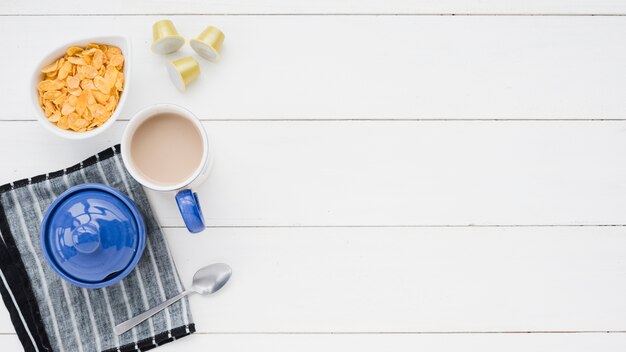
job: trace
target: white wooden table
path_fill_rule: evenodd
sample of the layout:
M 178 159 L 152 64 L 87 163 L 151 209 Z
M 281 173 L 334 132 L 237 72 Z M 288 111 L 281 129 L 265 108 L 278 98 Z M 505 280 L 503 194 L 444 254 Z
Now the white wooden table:
M 186 106 L 202 118 L 217 153 L 214 172 L 200 191 L 209 228 L 197 237 L 186 234 L 172 199 L 150 195 L 185 283 L 199 266 L 220 260 L 232 265 L 235 276 L 225 290 L 212 298 L 190 298 L 198 333 L 160 350 L 271 351 L 367 350 L 488 351 L 623 351 L 626 347 L 626 89 L 626 3 L 618 1 L 457 1 L 453 0 L 319 1 L 300 3 L 284 0 L 183 1 L 115 0 L 94 2 L 5 0 L 0 5 L 0 107 L 0 183 L 68 166 L 119 141 L 126 122 L 141 106 L 168 101 Z M 128 35 L 134 48 L 132 86 L 120 122 L 94 141 L 71 143 L 52 136 L 35 121 L 28 95 L 29 81 L 35 63 L 55 46 L 72 39 L 107 33 Z M 183 96 L 168 82 L 163 59 L 149 52 L 152 22 L 169 17 L 187 39 L 196 35 L 207 25 L 216 25 L 227 34 L 221 64 L 202 63 L 202 75 Z M 20 349 L 5 307 L 0 307 L 0 350 Z M 171 59 L 192 53 L 188 46 Z

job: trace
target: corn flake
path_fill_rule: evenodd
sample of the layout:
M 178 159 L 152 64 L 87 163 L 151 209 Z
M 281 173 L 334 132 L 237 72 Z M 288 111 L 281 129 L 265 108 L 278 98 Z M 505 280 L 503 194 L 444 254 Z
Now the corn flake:
M 110 118 L 117 107 L 119 100 L 124 88 L 124 78 L 123 69 L 125 60 L 120 49 L 114 46 L 95 43 L 90 43 L 84 47 L 76 46 L 68 48 L 64 56 L 41 68 L 42 78 L 37 87 L 39 95 L 38 99 L 44 113 L 50 122 L 62 129 L 78 132 L 88 131 L 100 126 Z

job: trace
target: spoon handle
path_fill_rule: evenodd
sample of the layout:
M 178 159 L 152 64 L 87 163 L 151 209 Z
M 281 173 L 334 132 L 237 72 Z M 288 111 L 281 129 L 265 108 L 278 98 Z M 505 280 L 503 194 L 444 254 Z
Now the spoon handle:
M 114 331 L 116 335 L 120 335 L 128 331 L 157 313 L 174 303 L 193 292 L 192 290 L 187 290 L 144 312 L 126 321 L 121 323 L 114 327 Z

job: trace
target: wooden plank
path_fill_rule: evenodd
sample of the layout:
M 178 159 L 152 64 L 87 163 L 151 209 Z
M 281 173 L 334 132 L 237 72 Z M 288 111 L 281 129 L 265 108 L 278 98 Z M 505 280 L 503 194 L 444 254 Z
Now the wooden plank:
M 622 151 L 626 150 L 626 122 L 556 121 L 530 122 L 508 121 L 490 122 L 444 121 L 342 121 L 240 122 L 205 122 L 215 153 L 214 169 L 208 180 L 198 190 L 209 226 L 390 226 L 525 225 L 596 225 L 625 224 L 626 194 L 626 168 Z M 71 143 L 51 135 L 35 122 L 0 122 L 0 166 L 0 183 L 67 167 L 119 141 L 125 122 L 120 122 L 100 138 L 84 143 Z M 151 199 L 160 221 L 166 226 L 182 226 L 172 195 L 151 193 Z
M 360 351 L 379 351 L 391 348 L 395 351 L 406 351 L 425 350 L 435 352 L 439 351 L 470 350 L 490 352 L 507 351 L 554 351 L 560 349 L 570 351 L 583 351 L 596 350 L 621 352 L 626 346 L 626 337 L 622 334 L 506 334 L 488 335 L 480 334 L 458 335 L 383 335 L 379 334 L 335 335 L 328 334 L 322 335 L 223 335 L 195 335 L 162 348 L 162 352 L 184 350 L 205 350 L 207 346 L 218 347 L 220 351 L 263 351 L 272 352 L 297 350 L 302 352 L 359 350 Z
M 607 352 L 622 352 L 626 346 L 624 334 L 609 334 L 596 333 L 592 334 L 474 334 L 434 335 L 430 334 L 394 335 L 375 334 L 339 335 L 328 334 L 322 335 L 281 334 L 263 335 L 235 334 L 216 334 L 206 335 L 196 334 L 158 348 L 160 352 L 177 351 L 203 351 L 209 348 L 225 352 L 253 351 L 264 352 L 288 352 L 296 350 L 304 352 L 329 351 L 342 351 L 356 349 L 360 351 L 380 351 L 391 347 L 396 351 L 414 351 L 418 349 L 436 352 L 456 350 L 477 350 L 488 352 L 508 351 L 513 352 L 565 350 L 575 352 L 580 351 L 601 350 Z M 0 335 L 0 344 L 8 351 L 17 351 L 22 348 L 16 335 Z
M 425 350 L 434 352 L 459 350 L 490 351 L 554 351 L 560 349 L 570 351 L 583 351 L 596 350 L 622 352 L 626 344 L 626 338 L 621 334 L 505 334 L 490 335 L 480 334 L 448 335 L 416 334 L 406 335 L 363 334 L 349 335 L 333 335 L 329 334 L 319 335 L 220 335 L 197 335 L 162 348 L 163 352 L 194 349 L 205 350 L 206 346 L 219 347 L 220 351 L 237 351 L 248 350 L 272 352 L 277 351 L 343 351 L 348 350 L 371 351 L 379 351 L 391 348 L 395 351 L 406 351 Z
M 46 15 L 69 14 L 438 14 L 553 14 L 625 14 L 626 10 L 624 3 L 616 0 L 602 1 L 578 1 L 574 2 L 562 0 L 515 0 L 511 1 L 485 0 L 462 1 L 458 0 L 420 0 L 416 1 L 402 0 L 388 0 L 384 2 L 370 0 L 357 2 L 346 0 L 321 0 L 295 3 L 287 0 L 258 1 L 246 0 L 214 1 L 188 0 L 183 3 L 171 0 L 165 1 L 134 0 L 130 2 L 121 0 L 111 0 L 106 2 L 97 2 L 86 5 L 78 0 L 67 0 L 51 3 L 44 1 L 25 0 L 19 1 L 3 1 L 0 6 L 0 14 L 29 14 Z
M 229 228 L 211 229 L 199 235 L 190 235 L 183 229 L 168 228 L 165 232 L 182 279 L 187 286 L 197 268 L 216 262 L 227 262 L 233 267 L 233 277 L 225 289 L 210 297 L 192 296 L 190 302 L 198 331 L 205 333 L 308 333 L 501 332 L 554 331 L 623 331 L 626 324 L 626 286 L 623 279 L 626 274 L 626 239 L 624 227 L 551 227 L 539 228 L 517 227 L 501 228 Z M 0 332 L 11 332 L 8 319 L 0 319 Z
M 3 347 L 3 350 L 8 351 L 19 351 L 23 349 L 23 348 L 16 334 L 4 334 L 0 336 L 0 343 Z M 4 310 L 4 306 L 1 307 L 0 310 Z M 8 318 L 8 313 L 6 318 L 7 320 Z M 1 312 L 0 314 L 4 313 L 5 312 Z
M 188 39 L 196 35 L 207 25 L 212 24 L 224 29 L 226 36 L 222 62 L 217 65 L 201 60 L 202 75 L 185 94 L 179 93 L 169 81 L 164 65 L 166 61 L 194 53 L 188 46 L 175 55 L 161 57 L 150 53 L 151 24 L 164 16 L 90 16 L 86 26 L 83 17 L 14 16 L 2 18 L 2 28 L 19 29 L 23 36 L 6 35 L 2 37 L 6 54 L 0 58 L 0 66 L 7 68 L 3 82 L 10 82 L 3 91 L 0 119 L 33 119 L 34 115 L 28 95 L 30 78 L 38 60 L 64 42 L 107 32 L 128 35 L 134 47 L 130 94 L 121 116 L 128 120 L 140 107 L 159 102 L 173 102 L 185 106 L 205 119 L 626 119 L 626 105 L 623 98 L 623 83 L 626 79 L 626 50 L 618 33 L 626 32 L 626 17 L 557 17 L 369 16 L 169 16 Z

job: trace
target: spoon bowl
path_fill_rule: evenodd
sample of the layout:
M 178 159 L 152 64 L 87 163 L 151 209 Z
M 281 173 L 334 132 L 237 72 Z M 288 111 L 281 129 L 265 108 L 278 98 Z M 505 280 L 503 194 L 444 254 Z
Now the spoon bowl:
M 232 269 L 227 264 L 217 263 L 199 269 L 193 276 L 192 289 L 197 293 L 204 295 L 212 294 L 221 289 L 228 281 L 232 273 Z

